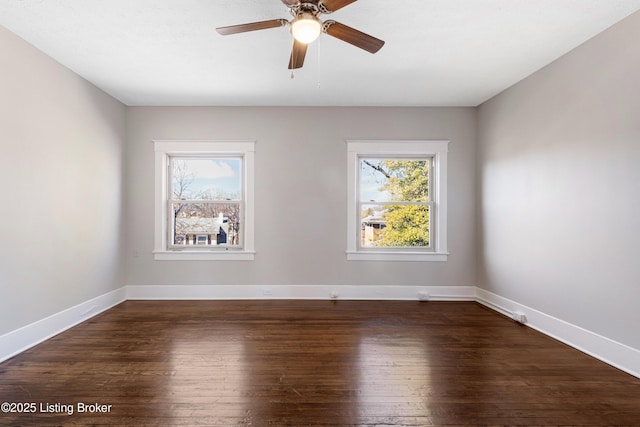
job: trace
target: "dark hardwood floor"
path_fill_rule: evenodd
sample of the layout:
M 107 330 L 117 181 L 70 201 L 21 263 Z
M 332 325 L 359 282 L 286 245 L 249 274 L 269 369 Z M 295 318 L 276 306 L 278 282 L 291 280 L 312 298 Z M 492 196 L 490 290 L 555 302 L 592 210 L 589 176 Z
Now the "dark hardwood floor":
M 18 408 L 19 403 L 36 403 L 35 413 L 0 413 L 0 425 L 318 426 L 553 425 L 607 426 L 640 425 L 640 380 L 474 303 L 326 301 L 128 301 L 5 362 L 0 365 L 0 402 L 13 402 L 13 409 L 30 410 L 33 406 Z

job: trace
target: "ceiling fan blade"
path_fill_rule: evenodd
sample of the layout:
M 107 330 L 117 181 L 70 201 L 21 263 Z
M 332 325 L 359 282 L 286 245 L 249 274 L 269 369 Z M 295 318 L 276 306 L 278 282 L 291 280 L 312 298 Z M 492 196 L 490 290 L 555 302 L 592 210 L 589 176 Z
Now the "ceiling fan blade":
M 288 6 L 296 6 L 300 4 L 300 0 L 282 0 L 283 3 Z
M 334 12 L 358 0 L 320 0 L 321 5 L 326 9 L 330 12 L 328 13 Z
M 302 68 L 306 54 L 308 44 L 301 43 L 294 39 L 291 55 L 289 63 L 288 69 L 295 69 Z
M 288 21 L 284 19 L 275 19 L 273 20 L 264 21 L 242 24 L 222 27 L 216 28 L 217 32 L 222 35 L 228 35 L 247 32 L 272 28 L 288 25 Z
M 381 40 L 355 29 L 340 23 L 333 21 L 325 21 L 325 33 L 367 51 L 371 53 L 375 53 L 381 49 L 385 42 Z

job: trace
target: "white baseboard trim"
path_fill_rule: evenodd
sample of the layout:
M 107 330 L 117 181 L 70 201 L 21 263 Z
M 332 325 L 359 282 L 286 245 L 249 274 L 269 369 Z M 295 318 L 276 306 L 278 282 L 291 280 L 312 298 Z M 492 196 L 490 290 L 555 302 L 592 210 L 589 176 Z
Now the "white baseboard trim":
M 475 286 L 412 286 L 338 285 L 334 286 L 324 285 L 185 285 L 144 286 L 126 286 L 127 299 L 134 300 L 145 300 L 216 299 L 220 300 L 265 299 L 284 299 L 317 300 L 337 299 L 344 300 L 414 300 L 449 301 L 475 301 Z
M 25 326 L 0 336 L 0 362 L 8 359 L 86 320 L 126 300 L 126 290 L 122 287 L 64 310 Z
M 374 286 L 278 285 L 223 285 L 201 286 L 178 285 L 172 286 L 152 286 L 125 286 L 69 308 L 0 336 L 0 363 L 86 320 L 126 300 L 213 300 L 254 299 L 310 299 L 375 300 L 412 300 L 453 301 L 475 301 L 475 287 L 471 286 L 450 287 L 446 286 Z
M 122 287 L 0 336 L 0 363 L 126 300 L 254 300 L 283 299 L 316 300 L 417 300 L 440 301 L 474 301 L 511 318 L 515 312 L 526 315 L 528 326 L 640 379 L 640 350 L 625 345 L 483 289 L 472 286 L 422 286 L 346 285 L 339 286 L 317 285 L 216 285 L 207 286 L 177 285 L 171 286 L 144 285 Z
M 514 312 L 524 314 L 527 320 L 526 325 L 542 333 L 636 377 L 640 378 L 640 350 L 628 346 L 529 307 L 480 288 L 476 288 L 476 301 L 511 318 Z

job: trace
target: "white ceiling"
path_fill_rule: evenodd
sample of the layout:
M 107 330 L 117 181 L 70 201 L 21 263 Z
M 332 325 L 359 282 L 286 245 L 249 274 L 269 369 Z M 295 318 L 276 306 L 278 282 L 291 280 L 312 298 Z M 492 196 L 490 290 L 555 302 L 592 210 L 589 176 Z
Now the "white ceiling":
M 640 0 L 360 0 L 332 14 L 330 18 L 387 41 L 385 45 L 375 56 L 325 34 L 309 48 L 304 68 L 295 72 L 293 80 L 287 68 L 292 38 L 285 27 L 222 37 L 215 31 L 215 27 L 279 18 L 290 18 L 287 7 L 277 0 L 0 0 L 0 24 L 24 39 L 127 105 L 249 105 L 292 106 L 312 105 L 403 106 L 475 106 L 529 75 L 640 8 Z

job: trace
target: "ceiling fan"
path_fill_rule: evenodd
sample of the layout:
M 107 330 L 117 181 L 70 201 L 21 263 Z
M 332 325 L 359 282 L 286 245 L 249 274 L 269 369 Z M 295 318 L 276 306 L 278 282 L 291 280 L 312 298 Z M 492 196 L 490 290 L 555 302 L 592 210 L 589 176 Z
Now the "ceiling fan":
M 308 44 L 316 40 L 322 32 L 374 54 L 381 49 L 385 42 L 348 26 L 332 20 L 321 21 L 318 16 L 322 14 L 330 14 L 358 0 L 281 0 L 288 8 L 294 18 L 290 21 L 283 19 L 278 19 L 221 27 L 215 29 L 222 35 L 229 35 L 290 25 L 293 38 L 293 45 L 288 69 L 297 69 L 303 66 Z

